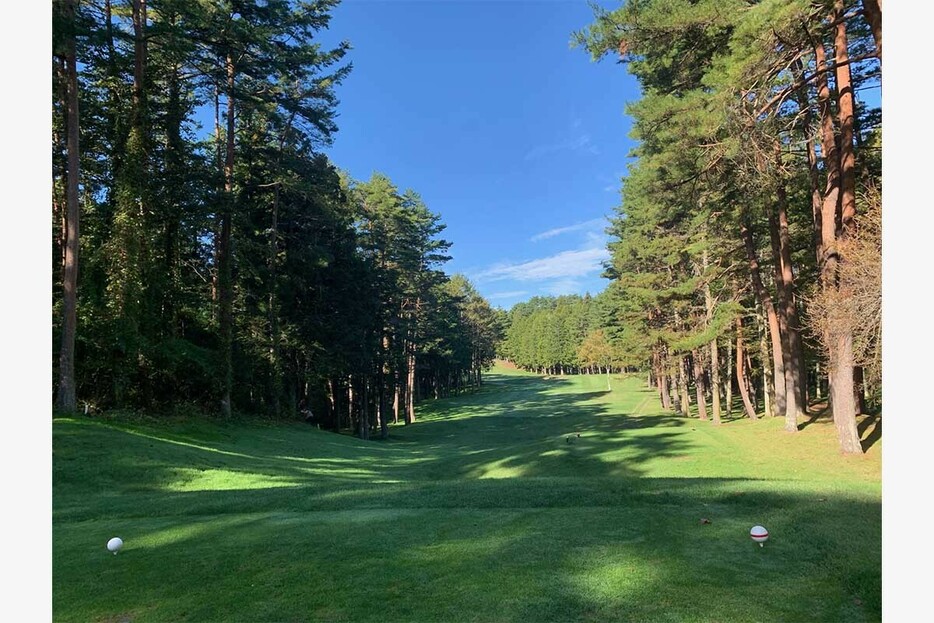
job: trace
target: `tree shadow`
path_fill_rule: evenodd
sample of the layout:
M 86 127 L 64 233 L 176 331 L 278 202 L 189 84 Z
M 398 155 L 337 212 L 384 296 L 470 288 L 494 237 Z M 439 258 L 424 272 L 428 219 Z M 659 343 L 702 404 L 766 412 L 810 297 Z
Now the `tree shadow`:
M 857 428 L 861 441 L 861 446 L 864 453 L 881 440 L 882 432 L 882 418 L 881 413 L 865 416 L 858 424 Z
M 798 424 L 798 431 L 808 428 L 807 427 L 820 421 L 832 421 L 832 414 L 828 401 L 822 401 L 820 402 L 816 402 L 809 405 L 808 414 L 808 419 Z
M 70 567 L 54 576 L 55 599 L 73 603 L 97 594 L 115 596 L 95 605 L 98 619 L 111 613 L 151 609 L 150 616 L 167 620 L 267 620 L 263 607 L 273 593 L 277 620 L 354 620 L 377 621 L 428 620 L 565 621 L 654 620 L 879 620 L 881 616 L 881 505 L 840 493 L 821 494 L 777 489 L 774 482 L 742 478 L 604 478 L 594 487 L 586 480 L 550 479 L 539 488 L 536 480 L 436 482 L 388 495 L 375 489 L 344 492 L 331 498 L 309 490 L 287 492 L 271 510 L 257 513 L 250 505 L 233 516 L 201 514 L 213 507 L 227 507 L 240 501 L 229 492 L 208 492 L 209 504 L 184 517 L 142 518 L 117 571 L 79 553 Z M 80 526 L 73 524 L 57 535 L 56 550 L 84 548 Z M 765 524 L 773 536 L 762 550 L 747 538 L 750 525 Z M 212 600 L 189 588 L 190 574 L 212 588 Z M 349 577 L 367 589 L 366 601 L 340 582 Z M 189 570 L 184 574 L 164 574 L 165 565 Z M 848 522 L 852 530 L 839 531 L 840 522 Z M 122 590 L 129 578 L 134 582 L 133 590 Z M 698 524 L 698 517 L 709 518 L 709 525 Z

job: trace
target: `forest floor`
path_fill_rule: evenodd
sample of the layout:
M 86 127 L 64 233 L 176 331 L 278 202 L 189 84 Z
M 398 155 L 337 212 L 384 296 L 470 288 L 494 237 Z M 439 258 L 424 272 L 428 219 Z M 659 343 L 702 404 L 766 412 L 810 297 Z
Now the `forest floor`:
M 844 457 L 838 453 L 833 424 L 819 417 L 796 434 L 783 433 L 780 419 L 729 419 L 720 427 L 659 410 L 657 399 L 640 378 L 613 377 L 613 390 L 607 393 L 605 375 L 543 378 L 498 367 L 473 394 L 419 404 L 415 425 L 392 427 L 389 441 L 364 441 L 298 424 L 224 423 L 194 419 L 163 421 L 109 417 L 57 418 L 53 424 L 53 612 L 55 621 L 384 621 L 881 621 L 881 440 L 873 443 L 864 457 Z M 762 548 L 749 538 L 750 527 L 763 524 L 771 536 Z M 104 544 L 115 535 L 126 543 L 118 555 L 109 554 Z

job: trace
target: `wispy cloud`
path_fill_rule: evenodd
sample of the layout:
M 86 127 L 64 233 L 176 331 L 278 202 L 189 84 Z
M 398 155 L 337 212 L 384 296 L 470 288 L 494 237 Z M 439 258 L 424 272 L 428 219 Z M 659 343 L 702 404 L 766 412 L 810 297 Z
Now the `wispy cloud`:
M 540 145 L 532 148 L 525 154 L 524 158 L 527 162 L 550 154 L 565 151 L 584 152 L 598 155 L 600 151 L 596 145 L 592 142 L 590 134 L 584 133 L 578 135 L 574 138 L 555 143 Z
M 608 222 L 603 218 L 596 218 L 562 227 L 555 228 L 542 232 L 531 237 L 530 241 L 535 242 L 557 236 L 563 234 L 573 232 L 589 230 L 596 230 L 606 226 Z
M 517 290 L 515 291 L 507 291 L 494 293 L 487 296 L 486 298 L 492 300 L 504 299 L 513 298 L 519 298 L 530 293 L 526 290 Z
M 609 253 L 605 247 L 591 247 L 583 249 L 564 251 L 547 257 L 516 263 L 501 263 L 493 266 L 476 275 L 477 281 L 498 281 L 505 280 L 528 281 L 539 281 L 557 279 L 569 279 L 585 276 L 602 270 L 602 262 L 609 258 Z
M 547 293 L 555 296 L 559 296 L 579 293 L 581 286 L 581 281 L 574 279 L 560 279 L 547 285 L 542 289 Z

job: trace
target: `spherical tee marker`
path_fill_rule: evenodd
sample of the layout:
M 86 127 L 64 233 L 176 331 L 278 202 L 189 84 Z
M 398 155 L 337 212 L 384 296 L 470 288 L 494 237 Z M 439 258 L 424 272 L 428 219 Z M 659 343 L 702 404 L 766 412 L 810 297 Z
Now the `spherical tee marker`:
M 123 541 L 118 537 L 114 537 L 107 542 L 107 549 L 116 555 L 123 545 Z
M 762 526 L 756 525 L 750 531 L 750 535 L 753 541 L 759 543 L 760 547 L 764 547 L 764 542 L 768 539 L 769 535 L 768 531 Z

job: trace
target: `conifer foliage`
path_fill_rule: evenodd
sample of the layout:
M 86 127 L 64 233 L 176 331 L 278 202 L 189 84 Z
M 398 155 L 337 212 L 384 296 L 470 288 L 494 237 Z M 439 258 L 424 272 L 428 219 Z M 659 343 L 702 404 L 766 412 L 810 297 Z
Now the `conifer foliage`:
M 272 417 L 304 417 L 325 427 L 386 435 L 388 421 L 414 421 L 414 401 L 479 385 L 482 369 L 490 365 L 500 328 L 490 307 L 463 277 L 451 278 L 442 271 L 450 244 L 439 237 L 445 226 L 414 191 L 399 192 L 393 182 L 379 173 L 366 182 L 349 179 L 322 152 L 337 132 L 335 89 L 350 71 L 347 41 L 328 50 L 317 39 L 338 0 L 53 0 L 53 290 L 57 404 L 66 411 L 87 406 L 169 412 L 190 408 L 216 415 L 260 414 Z
M 759 409 L 784 418 L 786 431 L 797 432 L 810 405 L 828 396 L 843 453 L 862 453 L 855 417 L 866 409 L 866 398 L 879 401 L 880 308 L 881 136 L 881 112 L 860 97 L 881 82 L 881 3 L 849 0 L 786 0 L 751 3 L 740 0 L 627 0 L 616 10 L 595 9 L 595 21 L 573 38 L 596 59 L 614 55 L 640 82 L 643 97 L 627 107 L 638 143 L 613 226 L 607 275 L 616 311 L 612 320 L 618 340 L 649 369 L 663 405 L 688 411 L 691 384 L 701 419 L 710 401 L 716 423 L 738 389 L 747 412 L 754 417 Z

